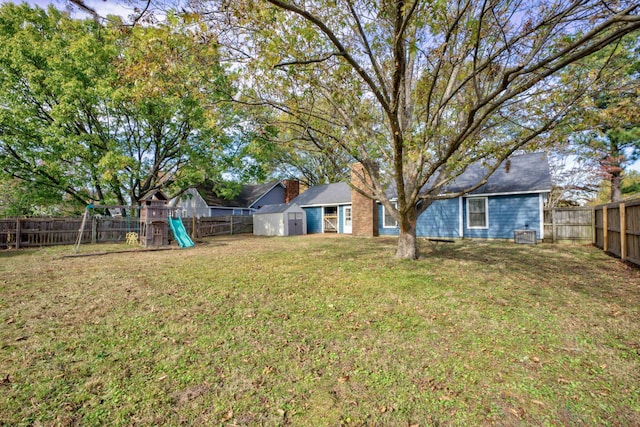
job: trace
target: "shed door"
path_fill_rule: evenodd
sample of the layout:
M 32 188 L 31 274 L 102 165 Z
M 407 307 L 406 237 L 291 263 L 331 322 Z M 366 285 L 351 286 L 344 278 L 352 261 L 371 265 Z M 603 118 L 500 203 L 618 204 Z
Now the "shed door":
M 303 235 L 303 213 L 296 212 L 298 213 L 288 213 L 288 227 L 289 235 Z

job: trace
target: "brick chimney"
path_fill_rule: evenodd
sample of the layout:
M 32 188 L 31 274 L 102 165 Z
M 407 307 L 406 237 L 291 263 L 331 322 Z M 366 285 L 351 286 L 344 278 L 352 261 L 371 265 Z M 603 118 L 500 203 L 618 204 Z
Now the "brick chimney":
M 283 181 L 283 185 L 285 186 L 285 198 L 284 202 L 289 203 L 293 199 L 299 195 L 300 189 L 300 181 L 292 179 L 288 179 Z
M 371 237 L 378 236 L 378 207 L 376 201 L 364 196 L 352 188 L 351 194 L 352 210 L 352 235 L 357 236 Z M 370 178 L 364 167 L 361 163 L 356 163 L 351 165 L 351 183 L 354 187 L 363 189 L 366 194 L 370 192 L 364 187 L 362 178 L 364 178 L 364 182 L 370 182 Z

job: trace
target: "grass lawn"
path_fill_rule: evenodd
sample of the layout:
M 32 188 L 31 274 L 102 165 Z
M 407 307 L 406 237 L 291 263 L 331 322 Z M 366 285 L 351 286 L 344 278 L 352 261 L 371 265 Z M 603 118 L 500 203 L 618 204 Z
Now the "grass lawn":
M 395 239 L 342 237 L 261 238 L 245 236 L 207 239 L 192 249 L 66 258 L 72 247 L 0 251 L 0 425 L 341 425 L 417 426 L 446 425 L 590 425 L 640 425 L 640 269 L 629 267 L 590 246 L 526 245 L 498 242 L 421 243 L 424 257 L 415 263 L 394 259 Z M 125 245 L 81 247 L 83 252 L 123 249 Z

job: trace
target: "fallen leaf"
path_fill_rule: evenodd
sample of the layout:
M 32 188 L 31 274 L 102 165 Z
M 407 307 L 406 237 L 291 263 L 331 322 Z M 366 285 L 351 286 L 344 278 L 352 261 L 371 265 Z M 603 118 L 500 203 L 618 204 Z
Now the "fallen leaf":
M 524 409 L 520 408 L 509 408 L 509 412 L 513 414 L 515 416 L 521 419 L 524 414 Z
M 222 421 L 227 421 L 234 417 L 234 413 L 233 409 L 231 409 L 222 417 Z
M 349 381 L 350 377 L 347 375 L 345 375 L 340 377 L 339 376 L 338 380 L 340 383 L 344 383 L 348 381 Z

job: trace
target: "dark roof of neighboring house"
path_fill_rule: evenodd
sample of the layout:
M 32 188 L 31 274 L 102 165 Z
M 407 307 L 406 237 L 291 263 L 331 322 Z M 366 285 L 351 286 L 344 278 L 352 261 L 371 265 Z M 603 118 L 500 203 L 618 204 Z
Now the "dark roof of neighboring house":
M 267 214 L 282 213 L 286 212 L 290 208 L 294 206 L 300 208 L 297 204 L 293 202 L 288 202 L 290 203 L 275 204 L 262 206 L 258 211 L 254 212 L 254 215 L 261 214 Z
M 328 184 L 314 186 L 309 188 L 291 201 L 300 206 L 345 204 L 351 202 L 351 189 L 347 183 L 341 182 L 340 183 Z
M 208 206 L 234 207 L 243 208 L 249 208 L 265 194 L 278 185 L 282 185 L 280 181 L 275 181 L 264 184 L 252 185 L 243 185 L 239 194 L 231 199 L 224 198 L 214 191 L 214 183 L 209 182 L 196 186 L 196 189 Z
M 489 178 L 487 183 L 470 193 L 474 195 L 487 194 L 521 193 L 526 192 L 545 192 L 551 190 L 551 179 L 547 155 L 541 152 L 513 156 L 503 162 L 499 167 Z M 469 166 L 464 173 L 443 189 L 444 193 L 453 193 L 462 191 L 478 183 L 486 175 L 487 168 L 478 163 Z

